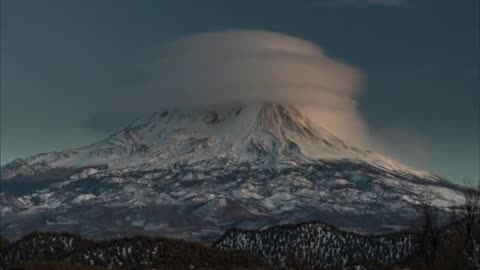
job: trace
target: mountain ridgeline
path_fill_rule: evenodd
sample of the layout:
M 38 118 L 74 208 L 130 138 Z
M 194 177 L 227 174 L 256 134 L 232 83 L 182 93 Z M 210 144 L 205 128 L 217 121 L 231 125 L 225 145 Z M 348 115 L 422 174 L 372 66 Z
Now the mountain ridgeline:
M 213 245 L 221 249 L 228 250 L 246 250 L 266 260 L 270 265 L 280 269 L 287 269 L 292 262 L 300 260 L 306 265 L 312 268 L 327 269 L 340 269 L 364 264 L 382 266 L 388 266 L 403 261 L 417 253 L 418 245 L 413 233 L 399 233 L 383 235 L 362 235 L 342 231 L 335 227 L 320 222 L 277 226 L 261 231 L 231 229 L 227 232 Z
M 321 223 L 306 223 L 297 225 L 287 225 L 275 227 L 262 231 L 246 231 L 234 229 L 227 232 L 210 247 L 203 244 L 159 237 L 138 236 L 106 241 L 93 241 L 80 236 L 67 233 L 33 233 L 11 244 L 0 253 L 1 269 L 8 270 L 22 265 L 59 262 L 73 265 L 96 266 L 108 269 L 248 269 L 291 269 L 301 261 L 309 269 L 341 269 L 351 266 L 361 265 L 367 262 L 371 265 L 389 266 L 404 260 L 419 250 L 412 234 L 407 233 L 376 236 L 366 236 L 342 231 L 334 227 Z
M 105 241 L 93 241 L 80 236 L 67 233 L 48 233 L 42 232 L 31 234 L 11 244 L 0 253 L 0 269 L 4 270 L 15 269 L 24 265 L 41 265 L 45 263 L 61 263 L 71 265 L 96 266 L 105 269 L 132 270 L 170 269 L 174 270 L 181 269 L 267 269 L 267 265 L 260 259 L 244 251 L 224 251 L 197 243 L 159 237 L 151 237 L 141 236 Z
M 84 269 L 80 267 L 99 267 L 103 269 L 133 270 L 144 269 L 258 269 L 304 269 L 335 270 L 358 269 L 379 270 L 410 269 L 463 270 L 476 269 L 473 262 L 480 257 L 480 250 L 477 225 L 477 235 L 472 239 L 473 249 L 461 241 L 465 236 L 466 222 L 460 221 L 435 230 L 437 245 L 429 246 L 436 255 L 430 266 L 423 264 L 427 255 L 424 250 L 422 232 L 408 232 L 379 235 L 364 235 L 343 231 L 334 226 L 319 222 L 314 222 L 276 226 L 263 230 L 250 230 L 232 229 L 228 231 L 211 245 L 161 237 L 138 236 L 111 240 L 96 241 L 68 233 L 39 232 L 30 234 L 0 250 L 0 270 L 27 269 L 41 269 Z

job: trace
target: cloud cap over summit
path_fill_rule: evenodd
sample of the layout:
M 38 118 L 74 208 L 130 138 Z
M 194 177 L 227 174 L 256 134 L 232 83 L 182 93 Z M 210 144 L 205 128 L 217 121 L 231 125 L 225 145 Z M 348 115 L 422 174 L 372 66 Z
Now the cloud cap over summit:
M 358 69 L 330 58 L 323 50 L 311 42 L 282 34 L 264 31 L 240 31 L 235 31 L 204 33 L 196 34 L 167 42 L 153 49 L 150 59 L 138 67 L 137 73 L 142 74 L 133 87 L 126 87 L 122 90 L 118 90 L 115 96 L 101 101 L 91 119 L 92 125 L 97 128 L 109 128 L 134 116 L 173 107 L 192 108 L 201 108 L 215 106 L 220 104 L 268 102 L 293 104 L 308 111 L 312 120 L 347 140 L 354 141 L 365 137 L 366 129 L 356 107 L 354 99 L 358 92 L 363 76 Z

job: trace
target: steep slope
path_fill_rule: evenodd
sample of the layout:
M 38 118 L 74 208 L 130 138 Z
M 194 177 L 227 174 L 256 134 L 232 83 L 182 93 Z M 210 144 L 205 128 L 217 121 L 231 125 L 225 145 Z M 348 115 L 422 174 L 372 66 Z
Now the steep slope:
M 231 227 L 257 228 L 288 222 L 292 223 L 313 220 L 326 220 L 337 225 L 357 230 L 372 230 L 390 231 L 408 223 L 412 215 L 411 204 L 425 199 L 444 209 L 462 203 L 461 188 L 428 173 L 413 170 L 379 154 L 352 146 L 313 124 L 294 107 L 274 104 L 226 107 L 209 110 L 185 111 L 173 110 L 156 113 L 144 119 L 140 119 L 104 140 L 85 147 L 43 154 L 14 161 L 1 168 L 1 229 L 13 237 L 35 229 L 68 230 L 88 235 L 107 237 L 123 233 L 145 232 L 187 238 L 208 239 Z

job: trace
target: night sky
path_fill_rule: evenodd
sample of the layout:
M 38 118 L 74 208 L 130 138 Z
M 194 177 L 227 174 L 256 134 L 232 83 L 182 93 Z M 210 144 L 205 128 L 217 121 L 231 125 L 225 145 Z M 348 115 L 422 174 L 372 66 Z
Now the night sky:
M 133 69 L 148 56 L 148 51 L 163 42 L 197 33 L 240 29 L 272 31 L 307 40 L 319 46 L 332 58 L 351 65 L 362 71 L 366 78 L 357 104 L 374 138 L 383 141 L 386 146 L 383 152 L 411 166 L 431 171 L 461 184 L 467 178 L 479 178 L 480 87 L 479 78 L 479 0 L 406 1 L 402 0 L 339 0 L 335 1 L 307 0 L 260 1 L 256 0 L 230 1 L 210 0 L 118 1 L 9 0 L 1 2 L 1 160 L 2 164 L 16 158 L 47 151 L 82 146 L 104 137 L 109 133 L 91 128 L 88 123 L 91 114 L 97 105 L 96 100 L 115 92 L 117 88 L 124 87 L 136 79 Z

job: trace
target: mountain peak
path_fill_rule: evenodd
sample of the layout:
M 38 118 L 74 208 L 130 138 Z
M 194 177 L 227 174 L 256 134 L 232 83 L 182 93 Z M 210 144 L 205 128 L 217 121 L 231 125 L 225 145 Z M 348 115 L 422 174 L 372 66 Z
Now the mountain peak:
M 197 162 L 216 159 L 220 157 L 233 162 L 241 162 L 245 161 L 267 163 L 271 166 L 282 164 L 298 164 L 315 160 L 334 160 L 345 159 L 368 163 L 381 168 L 426 176 L 431 175 L 421 172 L 417 172 L 379 154 L 352 146 L 320 127 L 315 126 L 299 109 L 291 105 L 268 103 L 258 104 L 221 106 L 204 109 L 185 110 L 173 109 L 156 112 L 147 117 L 136 120 L 122 130 L 103 140 L 88 146 L 69 150 L 44 154 L 18 161 L 13 165 L 2 167 L 2 176 L 10 178 L 16 175 L 15 168 L 19 167 L 18 174 L 30 174 L 54 168 L 106 165 L 113 169 L 137 167 L 142 169 L 168 165 L 180 162 Z
M 267 103 L 262 105 L 259 111 L 257 120 L 259 125 L 263 128 L 267 130 L 275 130 L 280 131 L 285 129 L 294 132 L 298 133 L 302 137 L 314 140 L 318 140 L 315 133 L 312 125 L 309 120 L 305 117 L 303 115 L 296 107 L 288 105 L 288 106 L 276 104 L 271 104 Z

